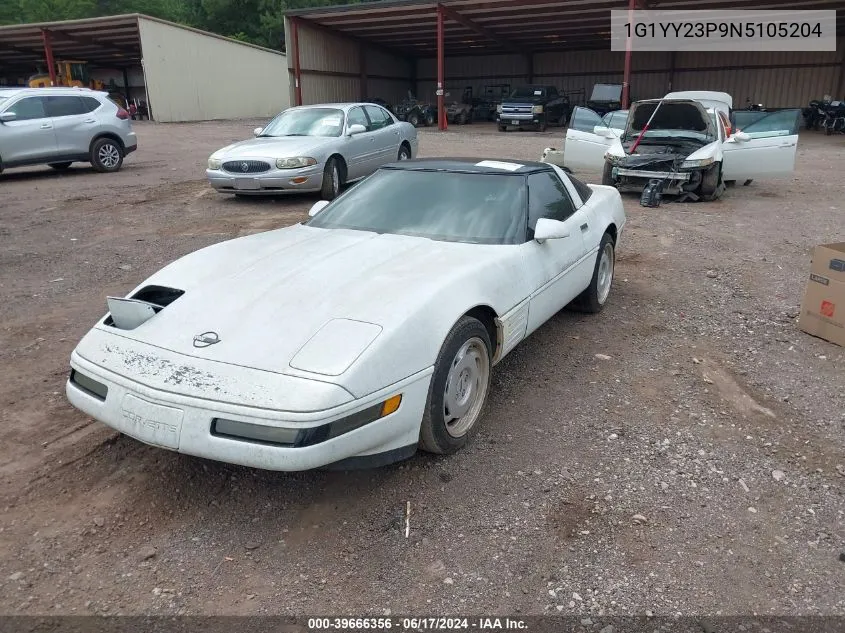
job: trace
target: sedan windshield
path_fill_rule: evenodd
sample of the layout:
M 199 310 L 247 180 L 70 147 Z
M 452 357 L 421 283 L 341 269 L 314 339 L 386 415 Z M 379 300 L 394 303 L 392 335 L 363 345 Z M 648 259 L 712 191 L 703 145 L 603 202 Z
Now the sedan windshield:
M 320 137 L 338 137 L 342 134 L 344 115 L 341 109 L 327 108 L 307 108 L 305 109 L 291 109 L 283 112 L 269 123 L 262 131 L 260 137 L 309 136 Z
M 482 244 L 515 244 L 524 242 L 526 233 L 526 189 L 524 176 L 416 170 L 381 169 L 342 195 L 305 223 L 312 227 L 359 230 L 422 237 L 435 240 Z

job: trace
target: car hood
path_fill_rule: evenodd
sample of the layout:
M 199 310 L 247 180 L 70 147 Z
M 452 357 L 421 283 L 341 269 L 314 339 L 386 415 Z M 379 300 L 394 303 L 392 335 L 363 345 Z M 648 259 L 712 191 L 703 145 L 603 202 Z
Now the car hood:
M 190 254 L 162 269 L 129 294 L 151 284 L 184 290 L 184 294 L 134 330 L 120 330 L 100 322 L 99 329 L 182 354 L 263 370 L 286 373 L 299 369 L 335 376 L 344 372 L 369 344 L 380 336 L 390 335 L 449 283 L 462 275 L 470 279 L 483 268 L 494 268 L 508 247 L 449 243 L 413 237 L 349 230 L 329 230 L 298 225 L 224 242 Z M 332 349 L 300 351 L 319 332 L 322 345 L 337 346 L 337 359 L 330 356 Z M 220 342 L 204 347 L 194 347 L 194 336 L 208 332 L 215 332 Z
M 212 154 L 211 158 L 228 159 L 234 159 L 258 157 L 268 157 L 279 158 L 294 157 L 306 155 L 338 141 L 335 137 L 309 137 L 289 136 L 287 137 L 259 137 L 235 143 L 225 147 Z
M 530 97 L 508 97 L 503 100 L 503 104 L 524 104 L 528 103 L 537 104 L 545 102 L 548 98 L 541 96 L 534 96 Z

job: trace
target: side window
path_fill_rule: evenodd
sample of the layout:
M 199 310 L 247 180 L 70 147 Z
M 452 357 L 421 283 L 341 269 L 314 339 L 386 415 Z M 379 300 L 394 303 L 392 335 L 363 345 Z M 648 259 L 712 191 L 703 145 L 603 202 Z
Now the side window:
M 368 106 L 364 106 L 367 114 L 371 122 L 370 130 L 378 130 L 390 125 L 391 121 L 384 110 L 377 106 L 366 105 Z
M 747 122 L 744 127 L 739 122 L 739 116 L 737 122 L 737 127 L 753 138 L 759 138 L 794 135 L 798 133 L 800 110 L 794 109 L 786 109 L 777 111 L 759 113 L 763 115 L 755 120 Z
M 570 122 L 570 129 L 578 131 L 593 133 L 594 127 L 602 125 L 602 120 L 595 111 L 581 107 L 576 107 Z
M 567 176 L 581 198 L 582 202 L 586 203 L 588 199 L 593 195 L 593 191 L 586 183 L 575 177 L 569 174 Z
M 79 97 L 83 105 L 83 113 L 87 113 L 92 112 L 98 108 L 102 105 L 98 100 L 92 97 Z
M 21 100 L 9 107 L 6 111 L 15 113 L 17 121 L 26 120 L 41 119 L 47 117 L 45 109 L 43 97 L 29 97 Z
M 552 172 L 547 171 L 528 175 L 529 210 L 528 227 L 528 240 L 533 239 L 534 228 L 538 219 L 545 218 L 564 221 L 574 213 L 575 209 L 563 182 Z
M 356 124 L 362 125 L 369 130 L 369 122 L 361 106 L 356 106 L 350 110 L 347 116 L 347 123 L 349 127 Z
M 54 117 L 59 117 L 83 114 L 85 110 L 83 103 L 80 97 L 72 96 L 51 96 L 47 98 L 47 111 L 49 116 Z

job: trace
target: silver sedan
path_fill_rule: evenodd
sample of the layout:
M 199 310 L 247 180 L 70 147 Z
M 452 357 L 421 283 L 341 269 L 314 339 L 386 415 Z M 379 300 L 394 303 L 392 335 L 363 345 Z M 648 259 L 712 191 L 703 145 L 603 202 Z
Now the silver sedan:
M 218 192 L 239 195 L 274 194 L 319 191 L 323 199 L 332 200 L 338 195 L 343 185 L 366 177 L 384 164 L 416 157 L 418 146 L 417 131 L 410 123 L 398 121 L 387 109 L 372 103 L 346 103 L 292 107 L 279 114 L 266 127 L 254 129 L 255 139 L 238 142 L 218 150 L 210 156 L 206 173 L 210 183 Z

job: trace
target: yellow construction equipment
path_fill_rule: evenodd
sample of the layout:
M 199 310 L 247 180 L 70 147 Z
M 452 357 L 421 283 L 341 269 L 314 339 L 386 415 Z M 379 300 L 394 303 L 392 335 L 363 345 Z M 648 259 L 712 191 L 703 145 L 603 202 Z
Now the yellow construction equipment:
M 96 90 L 103 90 L 105 86 L 104 82 L 90 78 L 87 62 L 75 60 L 62 60 L 56 62 L 56 86 L 69 87 L 81 87 L 90 88 Z M 29 78 L 28 83 L 29 87 L 48 87 L 52 85 L 49 73 L 40 73 Z

